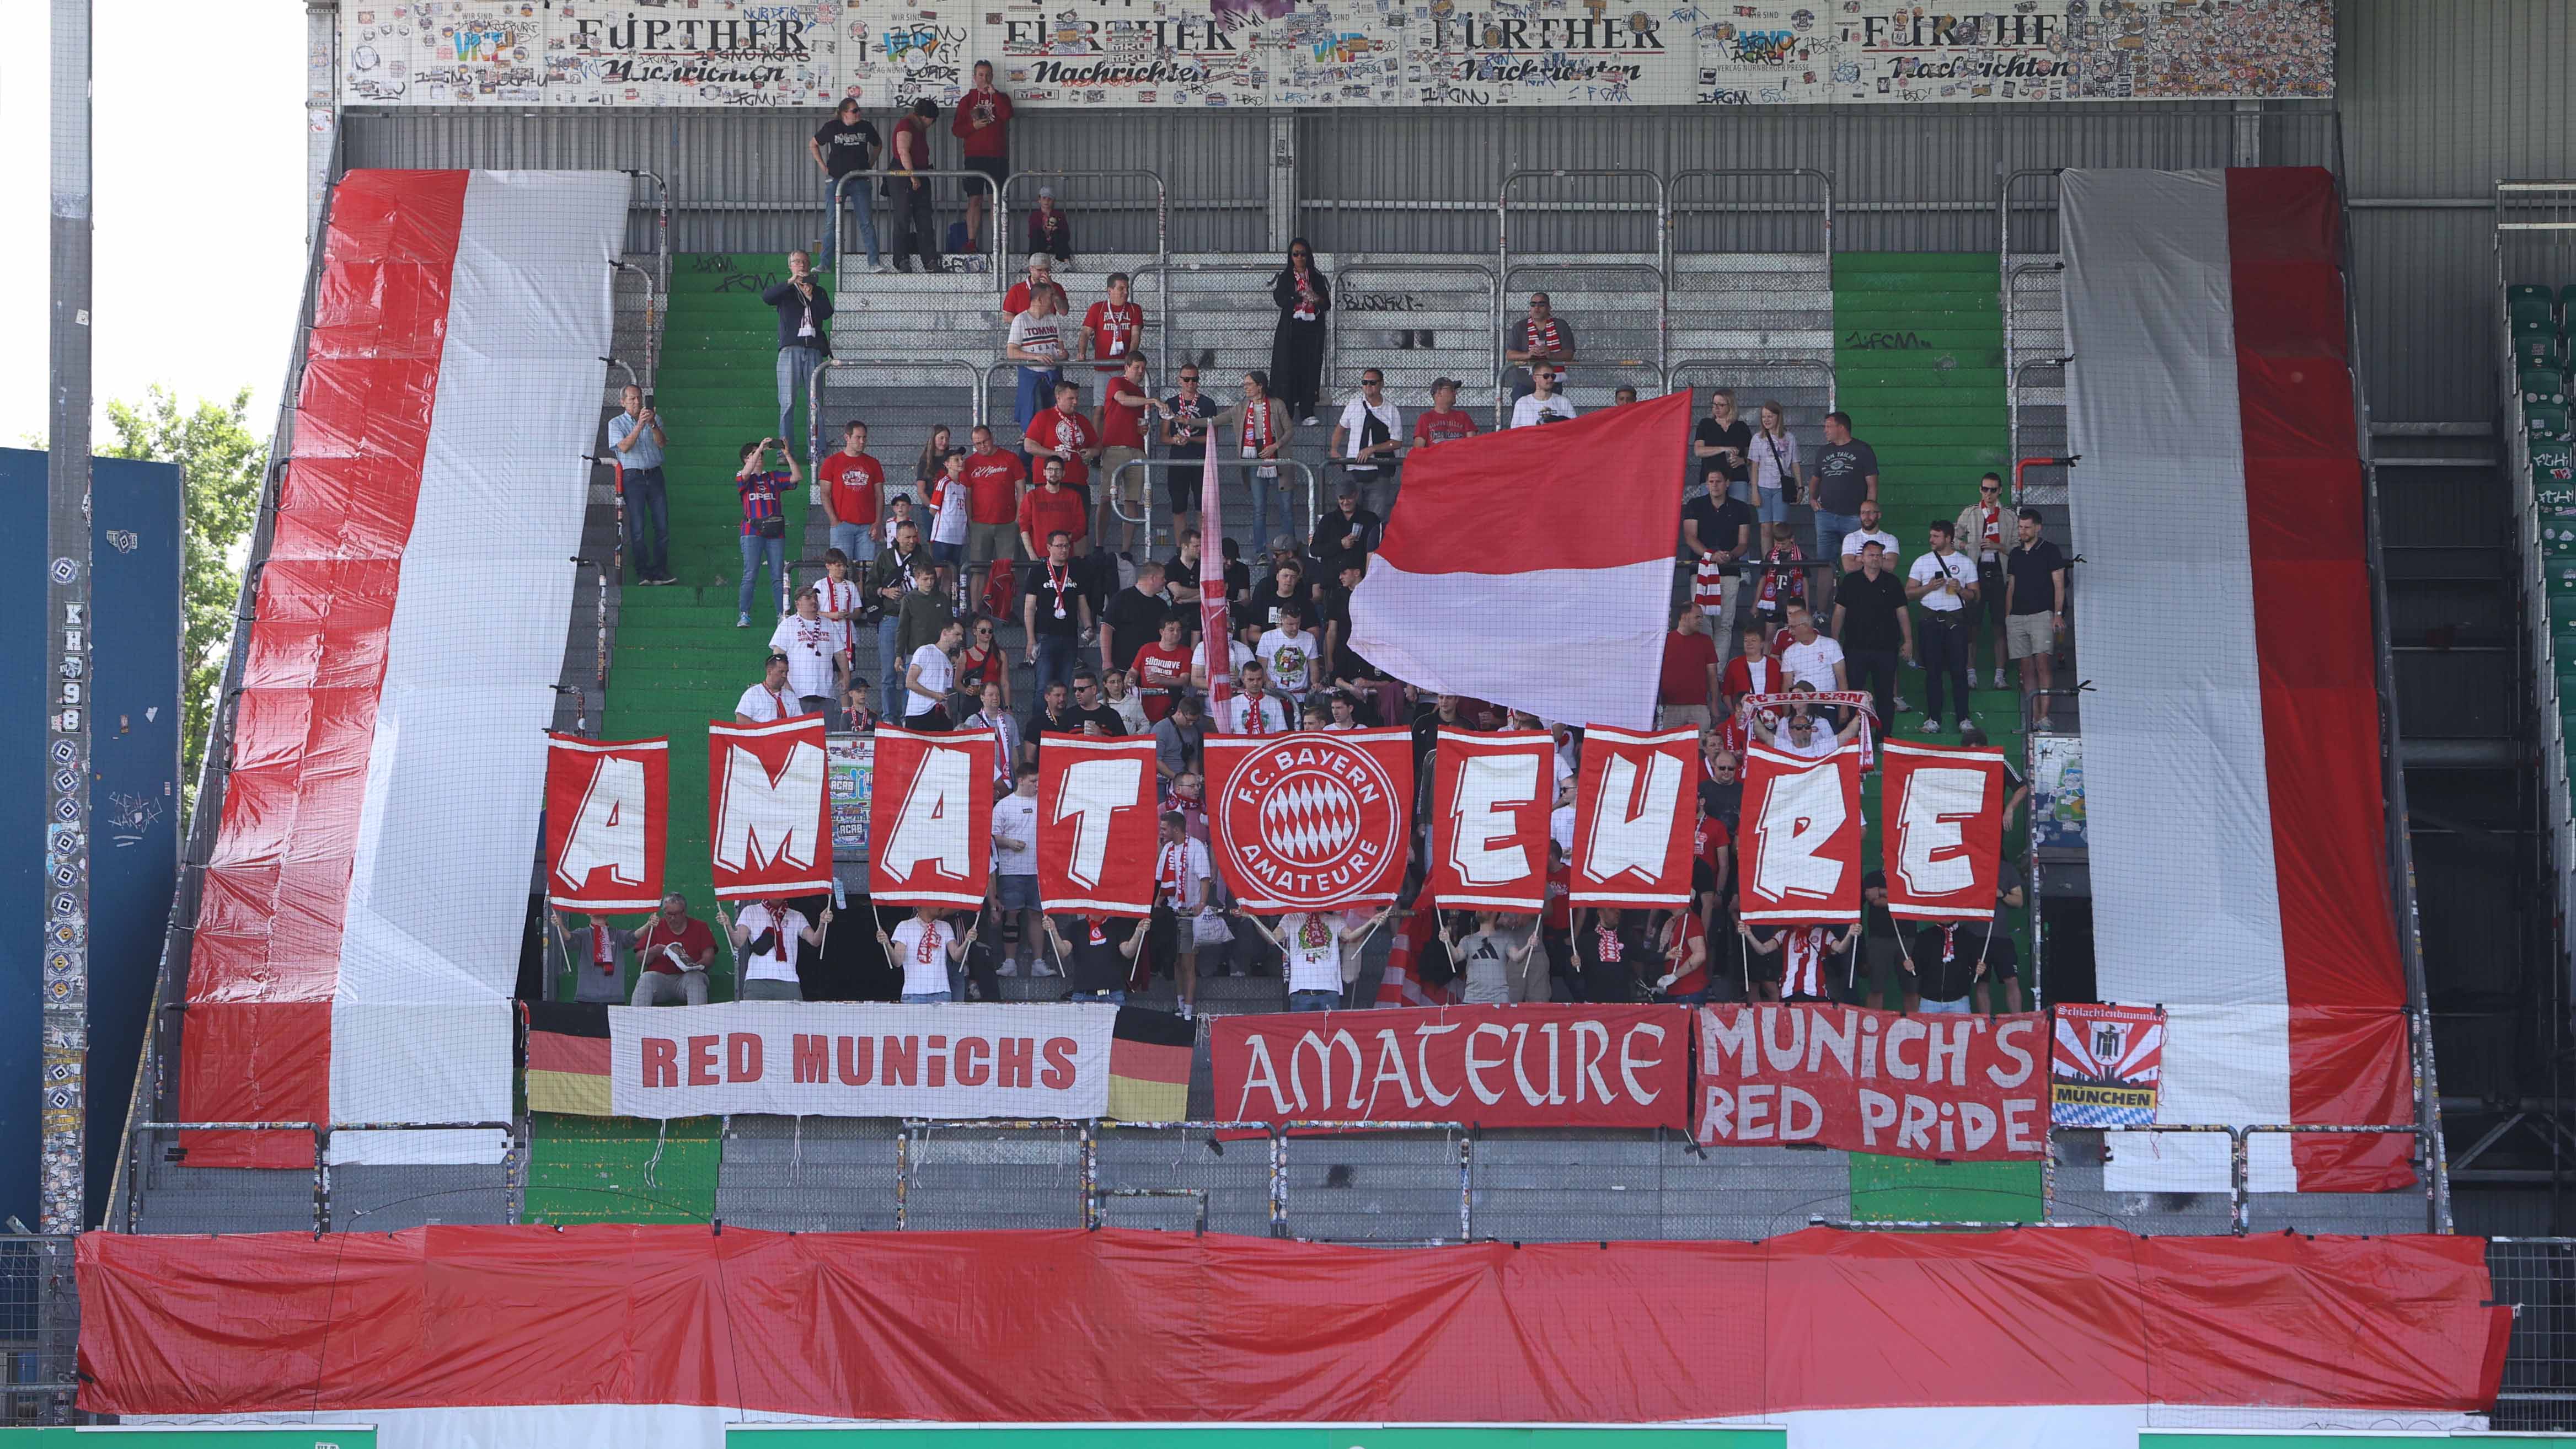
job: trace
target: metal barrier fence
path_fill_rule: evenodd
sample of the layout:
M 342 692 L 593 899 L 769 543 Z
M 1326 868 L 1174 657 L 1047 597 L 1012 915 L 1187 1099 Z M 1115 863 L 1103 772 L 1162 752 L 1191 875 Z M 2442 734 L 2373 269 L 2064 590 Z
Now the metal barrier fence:
M 504 1155 L 521 1151 L 528 1135 L 524 1121 L 476 1121 L 437 1123 L 327 1123 L 307 1121 L 226 1121 L 180 1122 L 135 1121 L 128 1124 L 120 1175 L 129 1188 L 109 1205 L 112 1218 L 125 1232 L 135 1232 L 141 1219 L 140 1199 L 146 1174 L 145 1141 L 147 1134 L 214 1131 L 241 1132 L 287 1131 L 309 1133 L 315 1142 L 312 1175 L 312 1226 L 317 1235 L 334 1230 L 332 1140 L 341 1133 L 470 1132 L 499 1132 L 508 1135 Z
M 77 1381 L 78 1294 L 73 1267 L 73 1240 L 70 1236 L 0 1235 L 0 1426 L 59 1426 L 73 1422 Z
M 838 234 L 842 210 L 849 204 L 848 187 L 852 181 L 873 182 L 920 179 L 926 183 L 946 179 L 991 187 L 991 178 L 981 172 L 957 170 L 919 170 L 908 172 L 875 170 L 850 172 L 830 182 L 823 219 L 835 242 L 833 249 L 835 261 L 850 252 L 849 239 Z M 860 204 L 871 208 L 871 228 L 878 236 L 882 253 L 890 257 L 913 257 L 895 247 L 893 235 L 881 228 L 874 208 L 882 197 L 882 186 L 870 186 L 862 192 Z M 980 254 L 986 258 L 988 272 L 999 274 L 1005 270 L 1005 253 L 1002 243 L 1002 228 L 988 218 L 986 242 Z M 930 253 L 945 262 L 944 239 L 938 235 L 934 218 L 934 234 L 922 241 Z M 900 209 L 888 208 L 882 220 L 890 221 L 900 216 Z
M 1198 457 L 1135 458 L 1122 463 L 1110 479 L 1111 512 L 1123 521 L 1141 524 L 1149 540 L 1152 536 L 1156 496 L 1155 476 L 1177 468 L 1202 469 L 1207 465 Z M 1221 476 L 1229 472 L 1244 473 L 1247 496 L 1244 517 L 1248 517 L 1251 470 L 1267 468 L 1282 470 L 1274 489 L 1284 490 L 1292 485 L 1291 478 L 1302 482 L 1306 499 L 1304 516 L 1289 520 L 1291 531 L 1302 536 L 1319 515 L 1320 495 L 1315 469 L 1300 459 L 1285 457 L 1268 460 L 1220 457 L 1214 464 Z M 1146 471 L 1141 515 L 1130 518 L 1119 501 L 1119 482 L 1131 468 Z M 1268 546 L 1266 540 L 1255 538 L 1252 556 Z M 1231 522 L 1242 523 L 1229 502 L 1226 515 Z

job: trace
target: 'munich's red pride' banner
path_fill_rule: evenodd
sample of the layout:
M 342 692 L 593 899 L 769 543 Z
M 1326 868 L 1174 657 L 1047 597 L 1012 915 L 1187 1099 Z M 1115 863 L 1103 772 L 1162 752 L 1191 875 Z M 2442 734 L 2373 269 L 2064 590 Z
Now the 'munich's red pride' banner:
M 1408 1009 L 1213 1018 L 1211 1044 L 1217 1117 L 1237 1121 L 1457 1122 L 1492 1127 L 1677 1127 L 1687 1125 L 1689 1012 L 1673 1007 L 1520 1006 Z
M 2048 1117 L 2047 1036 L 2041 1015 L 1904 1015 L 1834 1005 L 1705 1006 L 1697 1012 L 1696 1134 L 1701 1145 L 1747 1146 L 1803 1143 L 1912 1158 L 1985 1161 L 2036 1159 L 2044 1153 Z

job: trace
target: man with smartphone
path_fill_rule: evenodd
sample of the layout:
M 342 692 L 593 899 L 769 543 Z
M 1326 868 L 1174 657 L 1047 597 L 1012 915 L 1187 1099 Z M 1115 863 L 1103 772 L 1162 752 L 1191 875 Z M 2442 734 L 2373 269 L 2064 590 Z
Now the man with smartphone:
M 829 351 L 827 323 L 833 314 L 832 300 L 811 269 L 808 254 L 800 249 L 788 255 L 789 278 L 762 291 L 761 300 L 774 308 L 777 318 L 777 348 L 776 378 L 779 413 L 778 431 L 783 439 L 794 439 L 793 417 L 797 401 L 805 395 L 812 376 Z

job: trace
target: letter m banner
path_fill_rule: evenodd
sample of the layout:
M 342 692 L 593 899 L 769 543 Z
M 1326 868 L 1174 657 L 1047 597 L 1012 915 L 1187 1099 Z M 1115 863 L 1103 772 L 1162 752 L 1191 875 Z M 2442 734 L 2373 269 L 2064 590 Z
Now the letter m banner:
M 824 724 L 818 713 L 755 726 L 711 721 L 709 728 L 709 824 L 715 894 L 722 899 L 821 893 L 832 888 L 831 836 L 826 785 Z

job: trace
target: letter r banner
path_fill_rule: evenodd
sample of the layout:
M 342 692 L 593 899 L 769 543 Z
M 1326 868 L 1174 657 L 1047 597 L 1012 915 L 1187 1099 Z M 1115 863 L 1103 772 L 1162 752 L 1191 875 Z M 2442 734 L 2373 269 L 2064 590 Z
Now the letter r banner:
M 547 899 L 551 905 L 580 912 L 653 910 L 660 904 L 668 820 L 668 738 L 606 743 L 572 735 L 550 734 L 546 790 Z
M 1739 834 L 1739 919 L 1778 924 L 1842 924 L 1860 919 L 1863 832 L 1859 803 L 1860 749 L 1848 744 L 1816 760 L 1796 757 L 1757 745 L 1747 749 Z
M 831 837 L 825 776 L 825 734 L 822 716 L 815 713 L 754 726 L 714 720 L 709 726 L 708 806 L 714 889 L 718 898 L 752 898 L 828 891 L 832 883 Z

